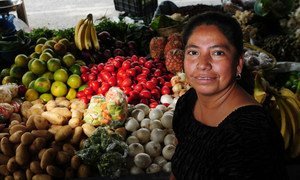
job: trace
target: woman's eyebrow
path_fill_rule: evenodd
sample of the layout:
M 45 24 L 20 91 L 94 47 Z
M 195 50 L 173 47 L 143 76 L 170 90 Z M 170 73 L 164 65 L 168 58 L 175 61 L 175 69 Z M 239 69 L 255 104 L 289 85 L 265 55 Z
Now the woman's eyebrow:
M 218 48 L 223 48 L 227 50 L 231 50 L 230 49 L 229 45 L 223 44 L 217 44 L 219 45 L 214 45 L 209 47 L 209 49 Z

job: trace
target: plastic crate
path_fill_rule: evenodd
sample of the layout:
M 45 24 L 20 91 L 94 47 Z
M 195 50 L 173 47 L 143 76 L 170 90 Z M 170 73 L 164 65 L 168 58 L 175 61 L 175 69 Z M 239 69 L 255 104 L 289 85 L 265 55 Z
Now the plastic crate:
M 149 24 L 151 21 L 154 13 L 157 7 L 158 3 L 158 1 L 156 0 L 114 0 L 115 9 L 119 11 L 123 11 L 134 17 L 139 17 L 144 20 L 145 24 Z

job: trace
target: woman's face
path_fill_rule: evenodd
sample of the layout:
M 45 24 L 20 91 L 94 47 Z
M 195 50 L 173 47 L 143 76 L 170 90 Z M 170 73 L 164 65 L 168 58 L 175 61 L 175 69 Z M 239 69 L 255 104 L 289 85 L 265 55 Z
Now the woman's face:
M 232 85 L 237 74 L 241 73 L 242 67 L 242 58 L 240 58 L 238 63 L 234 61 L 236 50 L 234 47 L 217 27 L 213 25 L 202 25 L 195 28 L 188 40 L 185 48 L 184 69 L 188 80 L 192 87 L 199 93 L 206 96 L 212 95 L 224 92 Z

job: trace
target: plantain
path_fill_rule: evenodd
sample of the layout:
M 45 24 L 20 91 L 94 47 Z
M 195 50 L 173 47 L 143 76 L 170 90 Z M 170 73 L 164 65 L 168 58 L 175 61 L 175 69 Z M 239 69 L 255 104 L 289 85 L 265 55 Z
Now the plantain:
M 85 44 L 85 32 L 87 29 L 88 24 L 89 20 L 87 19 L 85 19 L 83 23 L 80 27 L 78 31 L 78 46 L 77 46 L 79 50 L 81 50 L 86 49 Z
M 93 46 L 95 49 L 95 50 L 99 50 L 100 48 L 100 46 L 97 35 L 96 30 L 93 24 L 92 23 L 91 32 L 91 38 Z
M 267 96 L 266 89 L 265 81 L 261 76 L 259 73 L 256 73 L 255 77 L 254 92 L 254 97 L 257 102 L 262 104 L 265 100 Z
M 76 47 L 78 47 L 78 41 L 79 43 L 78 37 L 78 33 L 80 28 L 83 23 L 84 23 L 85 19 L 80 19 L 76 25 L 75 28 L 74 35 L 74 39 Z
M 300 109 L 300 101 L 297 97 L 295 93 L 293 93 L 290 89 L 283 87 L 280 89 L 280 94 L 285 97 L 288 98 L 296 104 L 297 104 L 297 105 Z
M 91 30 L 92 24 L 91 20 L 89 20 L 87 26 L 86 30 L 85 31 L 85 35 L 84 39 L 85 47 L 87 50 L 92 48 L 91 35 Z
M 290 145 L 291 137 L 290 133 L 289 126 L 287 119 L 287 116 L 284 105 L 283 106 L 282 101 L 280 97 L 276 97 L 276 102 L 279 108 L 280 112 L 281 119 L 280 132 L 284 140 L 284 146 L 286 150 Z

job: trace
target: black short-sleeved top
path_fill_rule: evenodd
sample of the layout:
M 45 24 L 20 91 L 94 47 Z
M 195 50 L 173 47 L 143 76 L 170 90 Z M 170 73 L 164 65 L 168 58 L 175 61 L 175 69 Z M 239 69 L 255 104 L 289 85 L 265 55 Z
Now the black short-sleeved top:
M 178 140 L 178 144 L 172 159 L 172 172 L 178 180 L 203 180 L 214 179 L 218 180 L 223 179 L 239 180 L 248 179 L 288 179 L 284 161 L 284 147 L 283 140 L 277 127 L 274 122 L 267 114 L 262 107 L 253 105 L 244 106 L 235 110 L 222 121 L 217 128 L 205 125 L 195 119 L 193 115 L 193 111 L 197 96 L 194 89 L 189 89 L 177 102 L 173 120 L 173 128 Z

